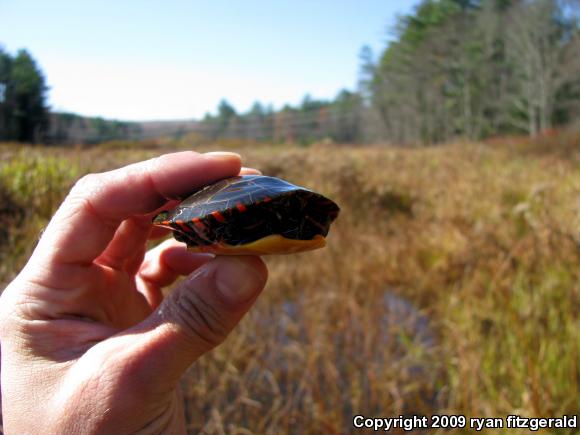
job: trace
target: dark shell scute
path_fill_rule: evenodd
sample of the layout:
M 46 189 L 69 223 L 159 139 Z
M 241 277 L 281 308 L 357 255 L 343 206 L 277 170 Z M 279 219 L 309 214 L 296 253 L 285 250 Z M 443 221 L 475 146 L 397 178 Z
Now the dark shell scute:
M 232 209 L 239 204 L 249 206 L 268 198 L 273 199 L 281 195 L 300 190 L 307 191 L 306 189 L 298 187 L 281 179 L 265 176 L 256 176 L 252 175 L 235 177 L 219 181 L 196 192 L 183 201 L 175 211 L 173 219 L 177 219 L 186 211 L 188 219 L 201 218 L 215 211 L 222 212 Z

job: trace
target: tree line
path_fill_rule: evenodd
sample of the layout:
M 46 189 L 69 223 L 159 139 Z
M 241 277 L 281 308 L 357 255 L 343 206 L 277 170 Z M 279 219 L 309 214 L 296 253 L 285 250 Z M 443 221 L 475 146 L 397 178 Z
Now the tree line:
M 310 95 L 306 95 L 300 104 L 295 107 L 288 105 L 277 111 L 270 106 L 265 106 L 259 102 L 254 103 L 250 110 L 245 113 L 238 114 L 234 108 L 225 99 L 219 103 L 216 115 L 207 114 L 196 127 L 196 131 L 208 139 L 234 138 L 274 142 L 289 142 L 306 144 L 323 139 L 330 139 L 343 143 L 359 141 L 362 135 L 362 102 L 360 94 L 343 89 L 332 101 L 313 99 Z
M 326 138 L 339 142 L 386 141 L 392 143 L 438 143 L 461 137 L 475 140 L 499 134 L 527 134 L 533 136 L 580 119 L 580 30 L 578 20 L 578 3 L 553 0 L 422 0 L 411 15 L 399 17 L 394 33 L 394 38 L 376 59 L 369 47 L 362 47 L 359 60 L 359 84 L 356 92 L 341 91 L 333 101 L 312 100 L 308 95 L 298 107 L 285 106 L 281 111 L 266 110 L 257 102 L 248 113 L 238 114 L 225 100 L 220 104 L 216 115 L 206 117 L 201 124 L 202 131 L 212 137 L 241 137 L 279 141 L 309 142 Z
M 345 143 L 380 142 L 399 143 L 438 143 L 462 137 L 474 140 L 501 134 L 528 134 L 533 136 L 559 126 L 579 121 L 580 115 L 580 35 L 578 0 L 422 0 L 411 14 L 399 18 L 393 32 L 393 39 L 376 57 L 368 47 L 361 48 L 357 90 L 341 90 L 335 98 L 327 100 L 315 99 L 308 95 L 296 106 L 287 105 L 277 111 L 257 101 L 248 111 L 239 114 L 227 100 L 221 101 L 215 114 L 208 114 L 199 121 L 156 126 L 82 117 L 71 114 L 47 114 L 45 78 L 29 53 L 22 49 L 13 57 L 0 48 L 0 140 L 71 142 L 96 142 L 104 140 L 149 138 L 156 134 L 179 137 L 192 132 L 206 139 L 247 139 L 259 141 L 308 143 L 323 140 Z
M 505 133 L 527 133 L 531 136 L 577 119 L 580 99 L 580 35 L 578 23 L 578 3 L 553 0 L 427 0 L 420 3 L 414 14 L 400 19 L 396 31 L 396 38 L 381 55 L 376 64 L 369 61 L 368 49 L 364 55 L 366 76 L 362 78 L 362 91 L 381 119 L 382 135 L 397 143 L 416 142 L 430 143 L 445 141 L 458 136 L 474 139 Z

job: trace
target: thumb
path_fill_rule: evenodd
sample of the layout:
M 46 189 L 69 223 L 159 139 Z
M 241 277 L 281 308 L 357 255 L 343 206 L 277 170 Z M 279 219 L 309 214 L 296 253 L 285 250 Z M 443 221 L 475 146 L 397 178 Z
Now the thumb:
M 153 387 L 155 394 L 173 390 L 185 370 L 199 357 L 223 341 L 253 304 L 264 286 L 267 278 L 267 270 L 260 257 L 246 256 L 238 257 L 217 257 L 198 269 L 176 288 L 150 317 L 132 330 L 134 340 L 131 352 L 131 369 L 133 380 L 139 382 L 145 382 Z

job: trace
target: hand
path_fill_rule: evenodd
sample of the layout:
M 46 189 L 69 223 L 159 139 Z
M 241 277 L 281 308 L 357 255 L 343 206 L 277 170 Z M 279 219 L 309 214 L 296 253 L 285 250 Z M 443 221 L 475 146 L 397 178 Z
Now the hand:
M 49 224 L 28 263 L 0 297 L 1 376 L 4 428 L 7 434 L 185 433 L 184 413 L 177 385 L 182 373 L 200 356 L 224 340 L 254 302 L 265 284 L 267 273 L 263 262 L 258 257 L 216 257 L 189 253 L 179 242 L 167 241 L 146 253 L 145 241 L 165 230 L 151 227 L 151 218 L 167 203 L 189 193 L 195 188 L 240 173 L 240 156 L 230 153 L 207 153 L 182 152 L 163 156 L 106 173 L 85 176 L 75 185 Z M 174 281 L 180 275 L 189 275 L 164 300 L 160 290 Z

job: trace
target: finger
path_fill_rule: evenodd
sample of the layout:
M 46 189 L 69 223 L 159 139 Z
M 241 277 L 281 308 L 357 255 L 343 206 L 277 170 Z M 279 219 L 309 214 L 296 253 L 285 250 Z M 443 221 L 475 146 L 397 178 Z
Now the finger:
M 169 228 L 157 226 L 154 225 L 154 227 L 153 225 L 149 234 L 149 240 L 157 240 L 165 237 L 173 231 Z
M 130 276 L 135 276 L 142 264 L 146 254 L 146 244 L 141 244 L 131 257 L 126 260 L 124 267 L 125 272 Z
M 147 252 L 141 266 L 134 272 L 138 272 L 136 281 L 137 289 L 145 298 L 151 309 L 156 309 L 163 299 L 163 295 L 161 289 L 172 283 L 180 276 L 184 276 L 189 274 L 214 257 L 206 254 L 197 254 L 187 251 L 185 245 L 175 240 L 168 240 Z
M 121 257 L 124 255 L 131 255 L 126 259 L 125 264 L 127 263 L 140 265 L 145 251 L 144 245 L 147 240 L 156 240 L 165 237 L 172 232 L 169 228 L 152 225 L 152 220 L 156 214 L 164 210 L 170 209 L 179 204 L 179 201 L 174 200 L 166 203 L 165 205 L 154 212 L 143 216 L 129 218 L 128 220 L 134 220 L 133 226 L 127 224 L 130 228 L 137 227 L 135 231 L 127 231 L 125 220 L 117 230 L 113 239 L 104 252 L 96 261 L 101 264 L 108 265 L 112 267 L 118 268 L 117 263 L 104 260 L 108 257 Z
M 137 258 L 137 260 L 140 264 L 145 249 L 144 245 L 148 238 L 152 226 L 150 218 L 136 217 L 130 217 L 122 222 L 115 233 L 113 238 L 105 250 L 95 261 L 96 263 L 108 266 L 115 269 L 122 270 L 134 263 L 133 259 Z
M 200 154 L 189 151 L 165 155 L 109 172 L 87 176 L 77 183 L 55 215 L 46 230 L 34 254 L 43 256 L 45 260 L 64 263 L 86 264 L 91 262 L 100 255 L 112 239 L 121 222 L 131 216 L 144 214 L 154 211 L 168 200 L 182 197 L 198 187 L 239 173 L 241 165 L 239 156 L 232 153 L 217 153 Z
M 147 384 L 148 392 L 153 395 L 166 393 L 175 387 L 184 371 L 200 356 L 224 340 L 255 301 L 266 281 L 267 273 L 264 263 L 257 257 L 243 256 L 239 257 L 217 257 L 204 265 L 191 275 L 189 279 L 183 281 L 149 318 L 120 336 L 102 344 L 111 357 L 124 359 L 117 364 L 127 367 L 125 375 L 130 378 L 127 382 L 143 385 Z M 125 359 L 130 360 L 131 364 L 127 365 Z
M 141 267 L 138 273 L 140 278 L 150 284 L 160 287 L 164 287 L 174 282 L 180 276 L 188 275 L 201 266 L 211 260 L 214 256 L 207 254 L 191 253 L 184 244 L 173 240 L 167 240 L 156 247 L 148 251 Z
M 253 168 L 246 167 L 242 167 L 240 171 L 239 175 L 262 175 L 262 173 L 260 170 Z

